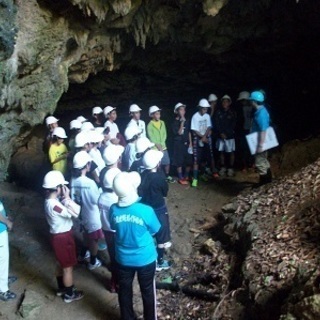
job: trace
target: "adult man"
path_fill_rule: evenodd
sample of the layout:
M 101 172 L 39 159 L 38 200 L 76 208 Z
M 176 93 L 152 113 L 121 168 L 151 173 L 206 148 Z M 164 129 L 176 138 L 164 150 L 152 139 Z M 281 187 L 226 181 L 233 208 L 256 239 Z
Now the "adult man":
M 253 91 L 250 96 L 249 99 L 251 102 L 254 109 L 254 112 L 252 125 L 251 132 L 258 132 L 258 141 L 257 148 L 255 156 L 255 165 L 258 172 L 260 176 L 259 186 L 268 183 L 272 181 L 272 175 L 268 158 L 268 154 L 266 150 L 264 150 L 264 146 L 266 138 L 266 131 L 270 124 L 270 117 L 268 112 L 264 105 L 264 95 L 259 91 Z

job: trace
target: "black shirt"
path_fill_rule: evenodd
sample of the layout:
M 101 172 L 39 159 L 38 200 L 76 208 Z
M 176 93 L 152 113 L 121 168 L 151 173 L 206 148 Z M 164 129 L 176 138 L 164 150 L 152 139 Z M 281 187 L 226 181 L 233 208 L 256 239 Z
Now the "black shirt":
M 167 197 L 168 191 L 168 183 L 166 182 L 165 175 L 161 172 L 152 172 L 149 170 L 145 170 L 141 176 L 141 184 L 139 188 L 139 195 L 142 197 L 141 202 L 150 206 L 155 209 L 165 206 L 165 197 Z
M 174 141 L 178 141 L 189 142 L 190 123 L 190 122 L 188 119 L 184 124 L 184 131 L 182 135 L 180 135 L 178 134 L 180 127 L 181 123 L 180 119 L 175 119 L 172 125 L 172 129 L 174 136 Z

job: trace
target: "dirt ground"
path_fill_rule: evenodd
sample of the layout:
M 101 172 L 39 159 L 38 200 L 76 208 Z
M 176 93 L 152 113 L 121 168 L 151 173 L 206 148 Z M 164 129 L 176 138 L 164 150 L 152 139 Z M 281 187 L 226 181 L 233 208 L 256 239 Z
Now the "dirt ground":
M 17 293 L 19 299 L 9 302 L 0 302 L 0 319 L 21 319 L 18 309 L 24 293 L 27 297 L 31 294 L 36 297 L 36 306 L 28 318 L 33 319 L 119 319 L 119 308 L 116 294 L 112 294 L 107 290 L 110 274 L 107 268 L 108 258 L 106 252 L 99 252 L 105 265 L 100 268 L 91 272 L 86 269 L 85 265 L 78 265 L 75 269 L 74 275 L 76 287 L 85 291 L 85 296 L 83 300 L 69 304 L 64 303 L 61 298 L 55 296 L 55 290 L 56 286 L 54 274 L 55 266 L 55 259 L 49 243 L 48 230 L 43 211 L 43 199 L 41 194 L 25 189 L 19 188 L 12 184 L 5 183 L 0 186 L 0 196 L 10 216 L 14 218 L 14 230 L 10 235 L 10 274 L 18 277 L 18 281 L 12 285 L 11 290 Z M 236 177 L 205 183 L 200 181 L 198 189 L 171 183 L 168 201 L 173 244 L 170 255 L 173 259 L 173 269 L 179 266 L 184 259 L 192 256 L 196 249 L 193 245 L 194 235 L 189 229 L 198 227 L 217 215 L 222 205 L 256 180 L 256 174 L 252 173 L 237 173 Z M 135 285 L 134 303 L 137 314 L 141 316 L 141 302 L 137 285 Z M 207 238 L 204 233 L 203 240 Z

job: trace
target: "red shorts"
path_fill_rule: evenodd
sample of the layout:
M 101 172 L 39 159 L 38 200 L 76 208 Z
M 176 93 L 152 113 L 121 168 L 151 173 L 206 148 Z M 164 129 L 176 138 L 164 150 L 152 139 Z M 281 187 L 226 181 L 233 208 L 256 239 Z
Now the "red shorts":
M 55 255 L 58 262 L 62 268 L 66 268 L 75 266 L 77 264 L 76 247 L 72 229 L 70 231 L 62 233 L 55 234 L 51 234 L 51 243 L 54 250 Z
M 88 239 L 97 240 L 102 239 L 104 238 L 104 234 L 102 230 L 103 229 L 99 229 L 93 232 L 89 233 L 86 231 L 85 230 L 85 235 Z

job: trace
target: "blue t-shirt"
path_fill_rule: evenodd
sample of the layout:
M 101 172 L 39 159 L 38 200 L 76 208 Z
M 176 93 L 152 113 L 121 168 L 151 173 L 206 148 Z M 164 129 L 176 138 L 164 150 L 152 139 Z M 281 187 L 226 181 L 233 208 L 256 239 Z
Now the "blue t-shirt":
M 3 217 L 7 217 L 7 215 L 2 202 L 0 200 L 0 213 Z M 3 223 L 0 220 L 0 233 L 1 233 L 7 230 L 7 226 Z
M 253 118 L 252 128 L 251 132 L 257 132 L 266 131 L 267 129 L 270 125 L 270 118 L 269 114 L 267 110 L 264 106 L 260 106 L 255 112 Z
M 158 232 L 161 226 L 159 221 L 153 209 L 149 206 L 137 202 L 127 207 L 120 207 L 115 203 L 110 209 L 110 224 L 112 229 L 116 231 L 115 238 L 115 256 L 118 263 L 125 266 L 139 267 L 147 265 L 155 261 L 157 257 L 156 247 L 154 242 L 153 235 Z

